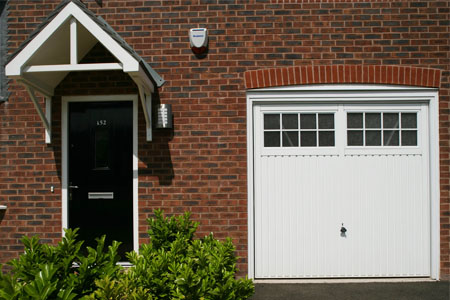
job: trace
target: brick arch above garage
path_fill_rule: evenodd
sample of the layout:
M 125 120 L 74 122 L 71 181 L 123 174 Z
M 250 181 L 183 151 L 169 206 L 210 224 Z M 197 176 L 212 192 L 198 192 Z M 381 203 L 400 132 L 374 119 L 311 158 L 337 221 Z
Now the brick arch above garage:
M 441 70 L 437 69 L 406 66 L 355 65 L 317 65 L 315 66 L 297 66 L 293 67 L 252 70 L 245 72 L 245 84 L 247 89 L 262 88 L 293 85 L 316 84 L 380 84 L 431 87 L 440 88 Z

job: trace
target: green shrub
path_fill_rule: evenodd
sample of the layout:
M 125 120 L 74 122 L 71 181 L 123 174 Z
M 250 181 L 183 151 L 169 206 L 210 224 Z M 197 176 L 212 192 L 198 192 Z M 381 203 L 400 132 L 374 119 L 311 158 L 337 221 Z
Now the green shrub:
M 97 299 L 120 300 L 151 300 L 153 299 L 150 292 L 141 286 L 138 286 L 133 282 L 126 276 L 122 276 L 119 280 L 115 279 L 111 279 L 108 275 L 102 279 L 95 282 L 98 288 L 92 293 L 88 299 Z
M 97 245 L 95 249 L 87 247 L 87 254 L 83 255 L 80 250 L 84 242 L 76 241 L 77 231 L 69 229 L 65 231 L 65 236 L 57 246 L 52 246 L 40 243 L 37 236 L 30 237 L 23 236 L 22 241 L 24 248 L 24 252 L 18 259 L 14 259 L 8 263 L 12 268 L 12 272 L 8 274 L 0 273 L 0 299 L 10 300 L 19 299 L 60 299 L 65 300 L 78 299 L 91 294 L 97 288 L 94 281 L 107 276 L 116 278 L 121 267 L 117 265 L 119 258 L 117 254 L 118 242 L 115 242 L 105 250 L 105 237 L 97 239 Z
M 246 299 L 254 293 L 254 286 L 250 279 L 235 279 L 236 265 L 235 249 L 230 239 L 223 242 L 214 239 L 212 234 L 201 239 L 193 239 L 198 224 L 191 221 L 188 213 L 178 217 L 164 218 L 162 211 L 156 210 L 154 219 L 148 219 L 150 243 L 142 245 L 139 253 L 131 252 L 126 255 L 133 266 L 125 270 L 117 264 L 119 258 L 117 254 L 118 242 L 113 242 L 111 246 L 105 247 L 105 237 L 97 239 L 97 248 L 87 247 L 87 255 L 80 251 L 83 241 L 76 241 L 77 230 L 65 230 L 65 236 L 57 246 L 41 244 L 38 237 L 23 237 L 22 241 L 26 249 L 20 257 L 9 262 L 13 272 L 6 274 L 0 273 L 0 300 L 26 300 L 30 299 L 43 300 L 49 299 L 66 300 L 78 299 L 105 300 L 211 299 Z
M 106 278 L 97 281 L 98 290 L 91 295 L 91 299 L 105 300 L 110 299 L 246 299 L 254 293 L 254 287 L 252 281 L 248 279 L 235 279 L 236 265 L 235 249 L 230 239 L 223 242 L 217 240 L 211 235 L 204 238 L 194 240 L 194 234 L 198 225 L 190 220 L 188 212 L 183 216 L 166 218 L 161 211 L 157 210 L 154 218 L 148 220 L 149 228 L 150 243 L 142 245 L 139 254 L 132 252 L 128 253 L 128 257 L 133 266 L 121 274 L 117 280 Z

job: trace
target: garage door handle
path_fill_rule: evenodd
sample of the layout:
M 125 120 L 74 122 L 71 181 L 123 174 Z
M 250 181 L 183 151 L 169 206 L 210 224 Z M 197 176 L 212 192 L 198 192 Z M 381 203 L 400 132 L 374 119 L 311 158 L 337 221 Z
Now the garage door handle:
M 347 232 L 347 229 L 343 226 L 343 222 L 340 230 L 340 231 L 343 235 L 344 234 Z
M 72 189 L 78 189 L 79 187 L 78 186 L 74 186 L 70 185 L 69 188 Z

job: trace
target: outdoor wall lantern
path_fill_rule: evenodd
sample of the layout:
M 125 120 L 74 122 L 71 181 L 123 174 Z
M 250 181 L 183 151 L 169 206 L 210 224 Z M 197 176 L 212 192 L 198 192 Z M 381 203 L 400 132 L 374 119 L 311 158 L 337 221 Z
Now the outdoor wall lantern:
M 156 128 L 162 129 L 165 128 L 171 129 L 173 127 L 172 120 L 173 116 L 172 115 L 172 108 L 171 104 L 160 104 L 157 109 L 157 121 Z

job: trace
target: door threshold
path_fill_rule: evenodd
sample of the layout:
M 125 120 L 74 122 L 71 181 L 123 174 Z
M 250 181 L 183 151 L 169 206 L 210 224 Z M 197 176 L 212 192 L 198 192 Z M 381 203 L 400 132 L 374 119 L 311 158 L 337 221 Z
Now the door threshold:
M 426 282 L 435 282 L 440 280 L 433 279 L 428 277 L 416 277 L 414 278 L 335 278 L 303 279 L 255 279 L 252 281 L 256 284 L 298 284 L 321 283 L 326 283 L 330 284 L 337 283 L 395 283 Z

